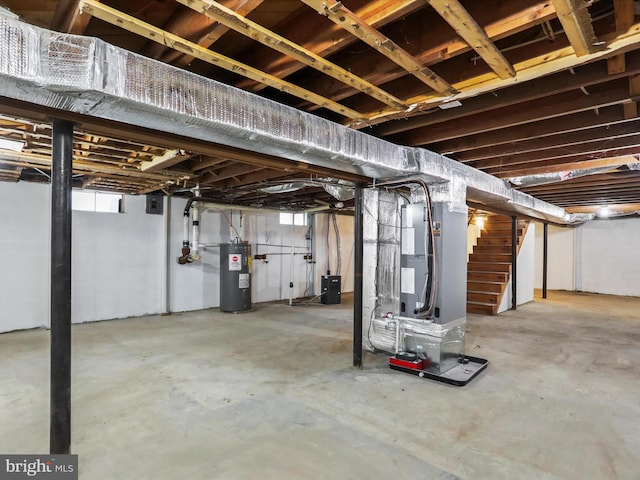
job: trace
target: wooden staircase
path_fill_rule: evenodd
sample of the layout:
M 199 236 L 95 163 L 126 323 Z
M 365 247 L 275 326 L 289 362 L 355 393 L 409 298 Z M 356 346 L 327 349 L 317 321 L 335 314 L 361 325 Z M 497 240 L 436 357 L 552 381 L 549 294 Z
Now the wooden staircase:
M 511 253 L 512 233 L 511 217 L 492 215 L 488 217 L 484 228 L 473 249 L 473 253 L 469 256 L 467 286 L 467 312 L 488 315 L 496 315 L 506 289 L 511 272 L 512 257 Z M 528 221 L 518 219 L 517 228 L 517 249 L 518 253 L 528 227 Z

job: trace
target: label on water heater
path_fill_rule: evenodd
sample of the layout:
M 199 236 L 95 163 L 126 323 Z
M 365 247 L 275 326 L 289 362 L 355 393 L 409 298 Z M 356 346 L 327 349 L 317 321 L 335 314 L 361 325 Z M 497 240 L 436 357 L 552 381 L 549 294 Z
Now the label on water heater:
M 247 273 L 242 273 L 240 274 L 239 275 L 239 288 L 249 288 L 250 286 L 249 274 Z
M 242 255 L 240 254 L 229 254 L 229 271 L 238 271 L 242 270 Z

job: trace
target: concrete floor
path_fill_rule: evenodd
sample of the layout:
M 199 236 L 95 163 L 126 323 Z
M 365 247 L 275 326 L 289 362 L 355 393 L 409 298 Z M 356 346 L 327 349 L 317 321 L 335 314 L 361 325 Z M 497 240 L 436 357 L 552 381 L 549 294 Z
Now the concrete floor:
M 466 388 L 451 387 L 388 370 L 385 357 L 366 354 L 364 370 L 351 369 L 351 311 L 349 305 L 304 307 L 258 304 L 254 312 L 236 315 L 222 314 L 215 310 L 104 322 L 74 326 L 72 451 L 79 454 L 81 479 L 361 479 L 640 479 L 640 299 L 551 292 L 549 301 L 539 300 L 497 317 L 469 316 L 466 353 L 491 360 L 490 368 Z M 0 335 L 0 453 L 46 453 L 48 449 L 48 331 L 36 330 Z

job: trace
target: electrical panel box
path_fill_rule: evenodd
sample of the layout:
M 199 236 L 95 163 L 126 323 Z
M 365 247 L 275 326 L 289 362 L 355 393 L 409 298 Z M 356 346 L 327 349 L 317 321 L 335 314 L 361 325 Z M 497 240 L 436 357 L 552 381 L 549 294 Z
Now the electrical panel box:
M 321 304 L 341 304 L 341 276 L 337 276 L 323 275 L 321 279 Z
M 163 215 L 163 196 L 159 195 L 146 195 L 146 214 L 156 214 Z

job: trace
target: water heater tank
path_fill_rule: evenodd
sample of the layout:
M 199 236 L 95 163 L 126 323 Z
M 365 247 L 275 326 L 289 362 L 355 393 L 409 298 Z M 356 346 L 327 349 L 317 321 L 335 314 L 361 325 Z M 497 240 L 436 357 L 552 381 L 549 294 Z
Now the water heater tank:
M 220 310 L 224 312 L 232 312 L 245 311 L 251 309 L 250 261 L 251 250 L 248 243 L 226 243 L 221 245 L 220 270 Z

